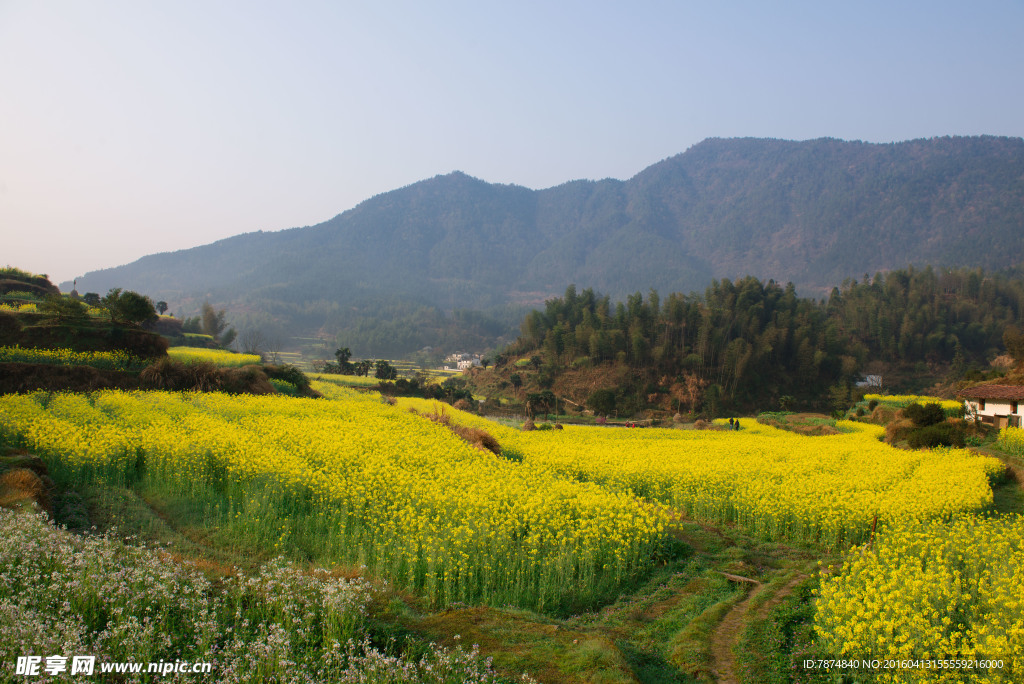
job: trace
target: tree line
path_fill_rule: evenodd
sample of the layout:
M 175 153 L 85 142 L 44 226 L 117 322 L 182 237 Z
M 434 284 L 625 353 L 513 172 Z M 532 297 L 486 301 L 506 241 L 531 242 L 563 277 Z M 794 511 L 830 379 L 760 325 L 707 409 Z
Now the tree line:
M 970 364 L 981 364 L 1000 351 L 1004 331 L 1019 320 L 1024 303 L 1024 280 L 977 269 L 939 270 L 929 268 L 896 270 L 845 282 L 824 299 L 798 297 L 794 286 L 751 278 L 715 280 L 702 295 L 673 293 L 663 298 L 653 289 L 645 296 L 638 292 L 616 303 L 609 296 L 569 286 L 564 296 L 547 301 L 544 309 L 531 311 L 522 322 L 520 336 L 498 359 L 499 364 L 536 353 L 544 361 L 538 372 L 543 386 L 567 368 L 614 362 L 629 365 L 642 391 L 670 391 L 691 408 L 702 401 L 718 407 L 812 403 L 853 384 L 872 360 L 910 366 L 921 363 L 948 365 L 955 372 L 963 372 Z

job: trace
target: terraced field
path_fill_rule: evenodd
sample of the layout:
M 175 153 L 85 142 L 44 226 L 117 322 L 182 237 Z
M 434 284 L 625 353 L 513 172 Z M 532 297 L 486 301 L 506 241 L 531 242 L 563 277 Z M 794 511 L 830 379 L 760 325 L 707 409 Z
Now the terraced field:
M 1017 596 L 1024 565 L 1024 532 L 1018 516 L 991 516 L 993 488 L 1005 471 L 1000 461 L 964 450 L 904 451 L 880 443 L 876 426 L 841 422 L 841 434 L 807 437 L 742 419 L 740 430 L 704 431 L 578 427 L 524 432 L 423 399 L 390 399 L 317 380 L 323 398 L 155 392 L 40 393 L 0 396 L 0 438 L 6 447 L 39 453 L 61 491 L 86 492 L 92 517 L 130 524 L 145 517 L 144 534 L 168 528 L 183 554 L 245 565 L 245 558 L 282 556 L 387 583 L 389 598 L 373 618 L 411 635 L 455 646 L 453 634 L 466 634 L 492 652 L 502 672 L 528 670 L 542 681 L 759 681 L 754 673 L 797 667 L 794 653 L 818 657 L 1001 656 L 1008 666 L 974 674 L 982 681 L 1010 681 L 1024 651 L 1024 620 Z M 751 625 L 772 623 L 793 595 L 805 596 L 807 638 L 787 645 L 788 665 L 736 659 L 737 645 Z M 920 681 L 910 670 L 878 675 L 879 681 Z M 476 447 L 486 442 L 473 429 L 493 436 L 493 450 Z

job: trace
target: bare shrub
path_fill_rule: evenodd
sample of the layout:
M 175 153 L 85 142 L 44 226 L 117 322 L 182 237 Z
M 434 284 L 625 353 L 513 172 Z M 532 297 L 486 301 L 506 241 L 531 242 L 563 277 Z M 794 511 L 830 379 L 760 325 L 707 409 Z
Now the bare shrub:
M 497 455 L 501 455 L 501 448 L 499 443 L 491 434 L 480 428 L 465 427 L 454 425 L 450 425 L 451 430 L 471 445 L 480 450 L 485 450 Z
M 445 411 L 442 405 L 435 403 L 434 406 L 433 411 L 422 415 L 430 420 L 442 424 L 446 426 L 450 425 L 450 416 Z
M 219 390 L 230 393 L 244 393 L 260 395 L 265 394 L 273 394 L 277 392 L 264 372 L 258 366 L 252 365 L 239 368 L 231 368 L 221 369 L 223 374 Z
M 912 421 L 902 417 L 891 422 L 886 426 L 885 437 L 885 442 L 892 444 L 905 439 L 914 429 L 914 425 Z
M 164 358 L 142 370 L 139 377 L 144 388 L 158 389 L 172 391 L 222 391 L 230 393 L 272 394 L 276 391 L 263 371 L 255 365 L 238 368 L 221 368 L 209 362 L 183 363 L 168 358 Z
M 880 425 L 886 425 L 902 417 L 899 410 L 889 406 L 877 405 L 871 412 L 867 418 L 869 422 Z

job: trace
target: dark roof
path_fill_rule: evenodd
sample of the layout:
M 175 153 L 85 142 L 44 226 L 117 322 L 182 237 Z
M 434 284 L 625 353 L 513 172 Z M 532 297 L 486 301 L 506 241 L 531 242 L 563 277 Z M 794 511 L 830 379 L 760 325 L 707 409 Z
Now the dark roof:
M 961 398 L 980 399 L 995 399 L 1024 400 L 1024 386 L 1018 385 L 981 385 L 969 388 L 960 391 L 957 396 Z

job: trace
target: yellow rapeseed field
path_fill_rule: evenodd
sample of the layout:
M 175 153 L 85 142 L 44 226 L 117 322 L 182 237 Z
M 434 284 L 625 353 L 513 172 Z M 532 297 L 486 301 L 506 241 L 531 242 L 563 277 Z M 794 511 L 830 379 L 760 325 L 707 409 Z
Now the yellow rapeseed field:
M 173 360 L 187 363 L 196 362 L 208 362 L 219 366 L 236 367 L 261 363 L 261 356 L 254 354 L 241 354 L 223 350 L 180 346 L 168 348 L 168 356 Z
M 852 548 L 841 573 L 824 577 L 817 599 L 815 626 L 818 649 L 829 658 L 891 660 L 898 662 L 957 660 L 969 662 L 994 660 L 1002 664 L 985 672 L 923 665 L 901 667 L 876 673 L 880 682 L 1020 682 L 1024 670 L 1024 518 L 1016 515 L 1004 517 L 960 516 L 950 522 L 932 521 L 881 531 L 873 547 Z
M 74 480 L 153 484 L 164 494 L 177 494 L 205 504 L 210 526 L 267 546 L 275 544 L 331 555 L 341 561 L 363 565 L 443 604 L 455 601 L 543 606 L 609 589 L 642 566 L 662 536 L 668 516 L 626 494 L 557 477 L 548 468 L 515 463 L 472 448 L 445 428 L 380 401 L 379 396 L 331 386 L 331 399 L 296 399 L 277 396 L 105 391 L 90 395 L 42 393 L 0 396 L 0 429 L 5 439 L 47 455 L 56 471 Z
M 1024 526 L 1020 518 L 988 519 L 968 516 L 993 502 L 989 479 L 1003 469 L 997 460 L 954 449 L 912 451 L 893 449 L 878 440 L 882 428 L 855 422 L 839 422 L 844 434 L 809 437 L 744 420 L 739 432 L 579 427 L 526 433 L 432 401 L 401 398 L 392 406 L 377 395 L 314 380 L 324 399 L 194 393 L 104 391 L 87 395 L 68 393 L 0 396 L 0 439 L 34 450 L 47 458 L 55 477 L 153 488 L 163 496 L 184 498 L 203 511 L 205 527 L 246 549 L 254 548 L 358 565 L 427 597 L 437 606 L 459 602 L 548 608 L 603 597 L 645 566 L 674 514 L 735 525 L 768 539 L 840 548 L 866 541 L 877 516 L 878 532 L 872 548 L 853 547 L 840 574 L 824 579 L 818 599 L 817 632 L 823 652 L 864 657 L 882 653 L 1010 655 L 1022 651 L 1020 591 Z M 414 414 L 445 412 L 453 422 L 485 429 L 501 443 L 503 456 L 475 450 L 442 425 Z
M 921 395 L 894 395 L 866 394 L 863 399 L 869 402 L 873 400 L 886 405 L 892 406 L 896 408 L 904 408 L 914 403 L 922 404 L 937 403 L 946 411 L 953 412 L 960 410 L 964 407 L 963 402 Z
M 97 351 L 79 352 L 68 349 L 48 349 L 22 348 L 18 346 L 5 346 L 0 348 L 0 362 L 12 362 L 35 363 L 70 366 L 77 365 L 86 365 L 105 369 L 126 370 L 138 361 L 126 352 L 120 350 L 103 352 Z
M 1024 456 L 1024 429 L 1013 427 L 1005 427 L 1000 429 L 997 444 L 1000 448 L 1009 453 L 1018 456 Z
M 989 477 L 1004 470 L 998 459 L 977 456 L 963 449 L 899 450 L 880 442 L 881 427 L 857 422 L 839 422 L 846 434 L 809 437 L 744 420 L 740 431 L 692 431 L 661 429 L 620 429 L 568 426 L 563 430 L 521 432 L 447 407 L 456 422 L 488 429 L 505 446 L 515 449 L 529 464 L 616 491 L 663 503 L 695 519 L 734 523 L 755 534 L 778 541 L 805 542 L 839 549 L 867 538 L 876 515 L 881 522 L 947 517 L 960 512 L 979 510 L 993 502 Z M 400 399 L 399 404 L 423 413 L 432 411 L 432 401 Z
M 366 376 L 346 375 L 323 373 L 312 372 L 306 374 L 310 379 L 336 386 L 375 387 L 380 384 L 381 381 L 372 375 Z
M 0 311 L 19 313 L 31 313 L 39 311 L 35 303 L 25 303 L 21 304 L 5 303 L 0 303 Z

